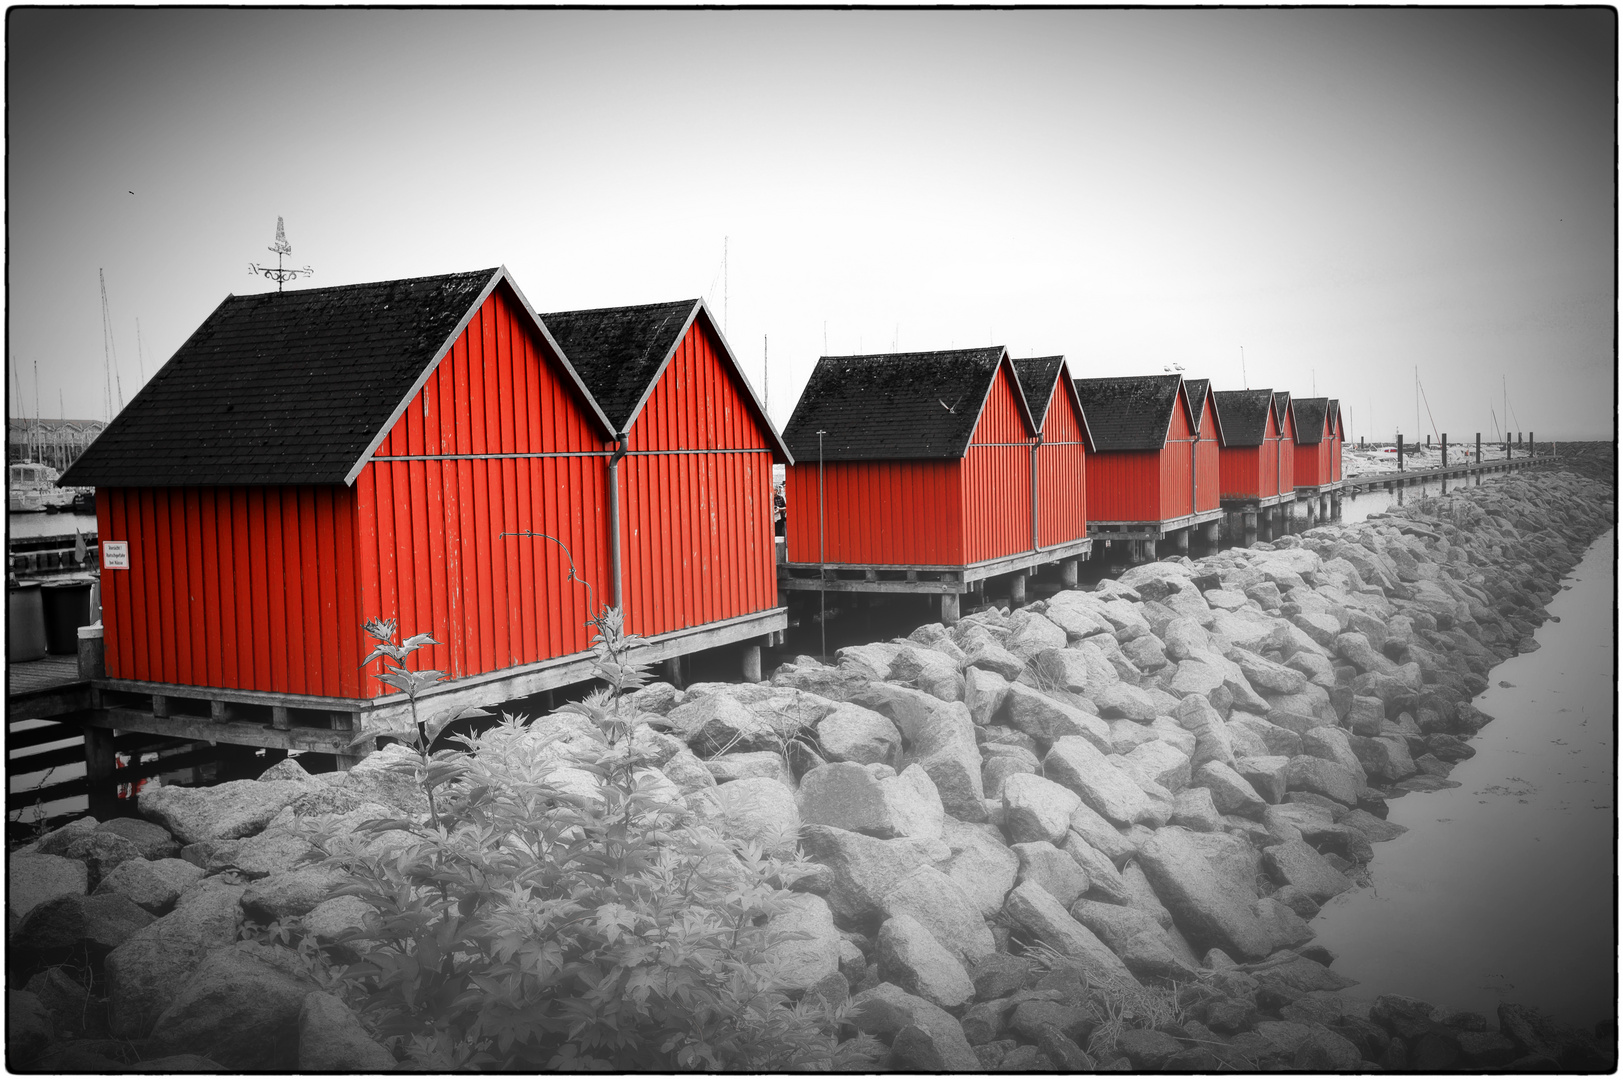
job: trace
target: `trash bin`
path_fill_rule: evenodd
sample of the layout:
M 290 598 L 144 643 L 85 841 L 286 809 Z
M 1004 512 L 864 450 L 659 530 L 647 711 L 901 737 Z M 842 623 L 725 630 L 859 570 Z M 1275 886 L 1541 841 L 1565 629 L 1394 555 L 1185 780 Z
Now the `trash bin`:
M 89 611 L 92 582 L 87 580 L 42 583 L 44 634 L 47 650 L 54 654 L 77 654 L 77 632 L 80 627 L 90 623 Z
M 40 585 L 36 582 L 10 584 L 8 592 L 8 635 L 7 650 L 8 664 L 36 660 L 46 656 L 46 641 Z

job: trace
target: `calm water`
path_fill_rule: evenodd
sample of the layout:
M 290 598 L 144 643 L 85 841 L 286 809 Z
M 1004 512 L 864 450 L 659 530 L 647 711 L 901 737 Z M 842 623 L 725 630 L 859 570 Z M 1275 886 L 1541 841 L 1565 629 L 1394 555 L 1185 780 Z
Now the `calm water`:
M 96 533 L 97 527 L 96 514 L 56 513 L 8 513 L 8 528 L 12 539 L 24 539 L 48 536 L 70 535 L 76 530 L 87 535 Z
M 1314 923 L 1318 941 L 1340 955 L 1335 968 L 1362 983 L 1348 994 L 1399 993 L 1451 1010 L 1467 1009 L 1493 1016 L 1499 1002 L 1522 1003 L 1586 1028 L 1616 1016 L 1614 639 L 1615 529 L 1595 542 L 1548 607 L 1554 617 L 1535 634 L 1542 649 L 1507 660 L 1489 673 L 1493 684 L 1474 704 L 1496 718 L 1471 742 L 1478 755 L 1457 765 L 1450 777 L 1462 786 L 1433 793 L 1412 793 L 1391 802 L 1390 819 L 1412 830 L 1395 840 L 1377 845 L 1371 869 L 1376 888 L 1345 894 L 1328 903 Z
M 1350 524 L 1366 520 L 1370 515 L 1384 513 L 1393 507 L 1412 503 L 1418 499 L 1455 492 L 1468 485 L 1489 484 L 1512 474 L 1503 472 L 1497 472 L 1467 477 L 1452 478 L 1447 480 L 1435 479 L 1419 484 L 1400 487 L 1390 492 L 1380 488 L 1346 495 L 1342 501 L 1341 523 Z

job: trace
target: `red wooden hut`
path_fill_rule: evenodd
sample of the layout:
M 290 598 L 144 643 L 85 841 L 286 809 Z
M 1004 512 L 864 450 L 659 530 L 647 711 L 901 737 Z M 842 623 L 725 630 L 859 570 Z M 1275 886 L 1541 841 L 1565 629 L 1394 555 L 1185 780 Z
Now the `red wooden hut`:
M 1279 412 L 1276 408 L 1276 396 L 1270 389 L 1217 392 L 1213 395 L 1217 413 L 1221 420 L 1220 481 L 1223 509 L 1233 511 L 1251 512 L 1295 500 L 1294 488 L 1286 468 L 1294 453 L 1280 454 Z
M 1276 428 L 1276 450 L 1279 466 L 1279 489 L 1281 493 L 1294 493 L 1295 483 L 1295 426 L 1290 393 L 1286 391 L 1275 391 L 1273 395 L 1274 417 Z
M 1341 480 L 1341 441 L 1344 436 L 1338 400 L 1329 398 L 1296 398 L 1291 403 L 1295 428 L 1295 486 L 1312 494 L 1319 494 Z
M 702 299 L 553 313 L 540 316 L 603 410 L 617 441 L 610 468 L 620 508 L 615 528 L 613 595 L 620 597 L 630 631 L 683 644 L 682 652 L 769 637 L 787 628 L 787 610 L 778 605 L 773 528 L 772 466 L 791 459 Z M 747 674 L 758 678 L 758 650 L 745 653 Z
M 1034 550 L 1086 538 L 1086 455 L 1091 443 L 1084 414 L 1069 369 L 1063 355 L 1013 360 L 1029 412 L 1039 432 L 1032 449 L 1033 460 Z M 1066 584 L 1075 585 L 1074 562 L 1067 563 Z
M 176 735 L 179 713 L 204 703 L 213 722 L 202 737 L 251 745 L 333 750 L 336 733 L 318 731 L 401 710 L 403 699 L 361 670 L 363 620 L 397 618 L 403 635 L 428 632 L 438 640 L 414 659 L 457 678 L 430 693 L 436 709 L 514 697 L 587 676 L 592 596 L 567 578 L 571 559 L 581 579 L 604 582 L 609 570 L 607 463 L 612 451 L 611 425 L 503 268 L 461 274 L 226 298 L 76 463 L 65 482 L 97 487 L 106 678 L 98 684 L 120 728 Z M 521 530 L 548 533 L 568 547 L 508 536 Z
M 956 620 L 960 596 L 997 575 L 1016 574 L 1011 586 L 1018 596 L 1032 567 L 1082 558 L 1089 550 L 1082 486 L 1045 482 L 1044 476 L 1077 476 L 1086 452 L 1086 428 L 1074 397 L 1061 394 L 1064 407 L 1044 411 L 1057 437 L 1048 457 L 1032 450 L 1043 429 L 1033 416 L 1019 374 L 1004 347 L 820 358 L 784 432 L 795 461 L 787 471 L 787 559 L 779 583 L 787 590 L 933 593 L 942 596 L 942 621 Z
M 1157 540 L 1173 532 L 1184 547 L 1191 528 L 1221 519 L 1218 419 L 1205 380 L 1192 380 L 1194 393 L 1180 375 L 1079 379 L 1074 383 L 1093 436 L 1094 450 L 1087 459 L 1090 536 L 1141 543 L 1151 557 Z

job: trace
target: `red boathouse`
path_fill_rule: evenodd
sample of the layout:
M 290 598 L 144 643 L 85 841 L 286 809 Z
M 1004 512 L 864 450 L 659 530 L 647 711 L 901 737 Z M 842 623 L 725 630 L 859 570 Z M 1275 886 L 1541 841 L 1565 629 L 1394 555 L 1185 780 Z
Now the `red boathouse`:
M 1151 376 L 1081 379 L 1074 382 L 1093 437 L 1094 451 L 1087 458 L 1088 513 L 1092 538 L 1140 543 L 1142 555 L 1153 558 L 1156 540 L 1173 533 L 1181 549 L 1186 549 L 1191 528 L 1210 523 L 1214 529 L 1222 515 L 1220 502 L 1219 423 L 1205 379 L 1185 381 L 1177 374 Z
M 1074 395 L 1048 393 L 1043 422 L 1035 420 L 1015 365 L 1003 347 L 820 358 L 784 432 L 795 461 L 787 471 L 788 522 L 786 563 L 780 571 L 780 588 L 792 591 L 903 592 L 940 595 L 942 621 L 956 621 L 960 597 L 996 575 L 1011 575 L 1011 595 L 1023 597 L 1026 572 L 1044 564 L 1074 562 L 1090 551 L 1082 484 L 1070 485 L 1063 478 L 1081 476 L 1087 448 L 1084 422 Z M 1037 441 L 1046 430 L 1056 437 L 1045 455 Z M 1047 377 L 1056 380 L 1062 361 Z
M 1282 494 L 1286 492 L 1294 493 L 1295 483 L 1295 423 L 1291 396 L 1288 391 L 1274 391 L 1273 396 L 1274 416 L 1279 466 L 1279 489 Z
M 1344 434 L 1337 398 L 1297 398 L 1291 402 L 1295 427 L 1295 486 L 1311 495 L 1318 495 L 1341 480 L 1341 444 Z
M 1282 456 L 1276 396 L 1270 389 L 1217 392 L 1213 394 L 1216 411 L 1221 420 L 1220 481 L 1222 506 L 1227 511 L 1250 512 L 1294 501 L 1293 471 L 1287 471 L 1287 464 L 1293 464 L 1294 447 Z
M 630 632 L 686 644 L 682 652 L 744 642 L 746 678 L 760 678 L 758 644 L 787 628 L 787 610 L 778 604 L 773 527 L 772 466 L 791 459 L 702 299 L 554 313 L 540 317 L 605 413 L 617 442 L 609 473 L 619 495 L 613 592 L 621 600 Z

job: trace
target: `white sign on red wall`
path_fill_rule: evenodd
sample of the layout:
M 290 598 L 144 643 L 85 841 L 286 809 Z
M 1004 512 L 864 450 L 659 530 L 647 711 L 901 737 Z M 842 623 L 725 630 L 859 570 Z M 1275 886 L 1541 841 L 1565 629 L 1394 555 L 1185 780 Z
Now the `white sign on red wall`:
M 102 554 L 101 565 L 104 570 L 116 569 L 121 570 L 128 570 L 130 566 L 129 541 L 103 541 L 102 546 Z

